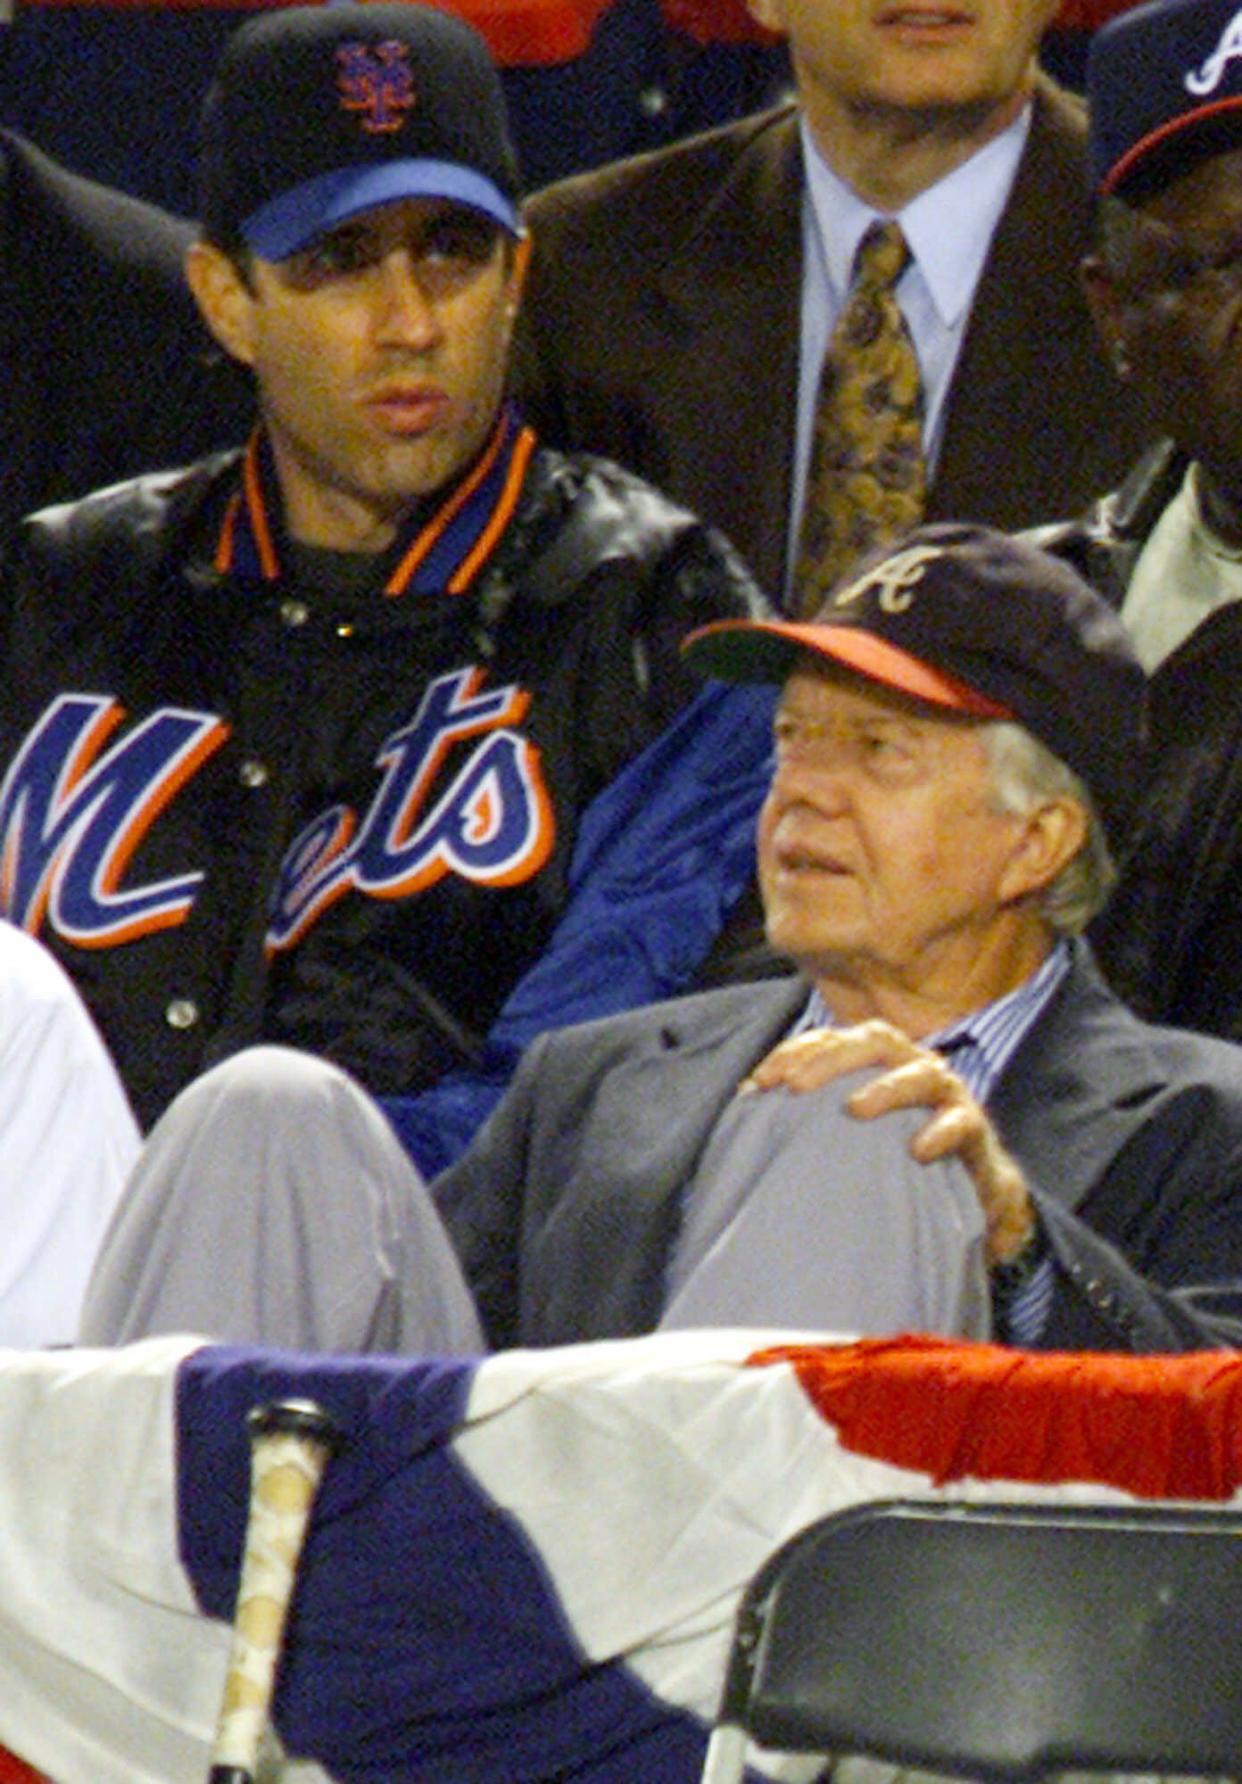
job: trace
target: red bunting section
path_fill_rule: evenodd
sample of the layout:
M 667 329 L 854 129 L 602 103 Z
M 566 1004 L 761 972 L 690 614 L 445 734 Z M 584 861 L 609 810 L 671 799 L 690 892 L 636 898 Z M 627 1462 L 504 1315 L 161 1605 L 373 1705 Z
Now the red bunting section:
M 43 1775 L 35 1771 L 4 1749 L 0 1747 L 0 1784 L 51 1784 Z
M 470 22 L 484 37 L 498 63 L 508 66 L 554 64 L 570 60 L 586 51 L 595 27 L 612 0 L 446 0 L 449 9 Z M 56 7 L 81 13 L 99 9 L 156 15 L 164 11 L 257 11 L 273 5 L 297 4 L 300 0 L 157 0 L 90 0 L 22 0 L 31 9 Z
M 869 1340 L 835 1350 L 810 1346 L 767 1350 L 749 1360 L 758 1363 L 791 1361 L 808 1396 L 848 1449 L 932 1476 L 939 1484 L 972 1478 L 1036 1484 L 1083 1482 L 1112 1486 L 1139 1497 L 1227 1501 L 1242 1487 L 1242 1355 L 1220 1351 L 1149 1357 L 1093 1353 L 1040 1353 L 917 1337 Z

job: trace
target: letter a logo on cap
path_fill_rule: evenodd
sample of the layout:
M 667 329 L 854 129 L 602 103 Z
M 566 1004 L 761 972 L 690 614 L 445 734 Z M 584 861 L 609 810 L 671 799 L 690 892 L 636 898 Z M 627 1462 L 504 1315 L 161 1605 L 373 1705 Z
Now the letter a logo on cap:
M 914 602 L 914 590 L 923 579 L 928 565 L 945 554 L 940 547 L 917 546 L 899 550 L 832 596 L 831 605 L 837 609 L 851 606 L 866 594 L 876 592 L 880 610 L 890 613 L 904 613 Z
M 1216 47 L 1200 67 L 1186 74 L 1184 84 L 1188 92 L 1198 97 L 1205 97 L 1219 87 L 1228 63 L 1242 56 L 1242 9 L 1231 18 Z
M 414 106 L 416 97 L 405 44 L 394 39 L 375 44 L 357 43 L 344 45 L 337 51 L 339 64 L 338 87 L 342 109 L 360 114 L 359 120 L 364 131 L 375 134 L 393 133 L 404 126 L 406 112 Z

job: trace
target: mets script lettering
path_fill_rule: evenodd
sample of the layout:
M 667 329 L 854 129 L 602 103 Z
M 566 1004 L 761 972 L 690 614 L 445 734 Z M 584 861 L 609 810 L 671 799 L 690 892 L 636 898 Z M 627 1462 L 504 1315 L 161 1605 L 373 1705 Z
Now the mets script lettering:
M 514 885 L 534 876 L 546 862 L 555 835 L 553 816 L 534 746 L 511 729 L 525 713 L 530 696 L 514 686 L 479 692 L 483 672 L 472 668 L 438 677 L 429 687 L 412 721 L 389 737 L 377 759 L 385 778 L 361 826 L 346 807 L 331 808 L 304 830 L 287 851 L 273 904 L 268 944 L 271 951 L 292 947 L 323 911 L 352 888 L 378 898 L 404 898 L 425 890 L 450 871 L 487 887 Z M 450 744 L 473 736 L 482 739 L 428 811 L 428 793 Z
M 1219 86 L 1228 63 L 1242 55 L 1242 9 L 1235 14 L 1226 27 L 1215 49 L 1199 68 L 1186 73 L 1184 85 L 1191 94 L 1201 97 L 1210 94 Z
M 527 710 L 530 695 L 516 686 L 483 689 L 483 671 L 469 666 L 432 681 L 413 718 L 386 738 L 375 759 L 383 778 L 369 806 L 361 815 L 345 805 L 331 807 L 304 829 L 287 850 L 272 901 L 268 945 L 273 951 L 292 947 L 326 909 L 352 889 L 374 898 L 410 898 L 451 872 L 484 886 L 519 884 L 541 870 L 552 848 L 556 827 L 536 748 L 515 729 Z M 147 885 L 122 884 L 135 852 L 179 791 L 230 735 L 220 715 L 170 707 L 157 709 L 121 739 L 115 736 L 127 714 L 108 695 L 66 694 L 54 700 L 27 736 L 0 786 L 0 910 L 34 934 L 44 925 L 79 947 L 109 947 L 185 922 L 204 874 L 196 869 Z M 450 775 L 445 760 L 451 747 L 474 743 Z
M 124 709 L 108 695 L 66 695 L 56 698 L 27 737 L 0 786 L 0 906 L 14 923 L 36 934 L 45 919 L 57 934 L 82 947 L 107 947 L 183 922 L 202 877 L 197 871 L 143 887 L 122 890 L 120 884 L 131 857 L 167 803 L 228 736 L 228 727 L 215 715 L 172 708 L 159 709 L 110 750 L 103 747 L 125 717 Z

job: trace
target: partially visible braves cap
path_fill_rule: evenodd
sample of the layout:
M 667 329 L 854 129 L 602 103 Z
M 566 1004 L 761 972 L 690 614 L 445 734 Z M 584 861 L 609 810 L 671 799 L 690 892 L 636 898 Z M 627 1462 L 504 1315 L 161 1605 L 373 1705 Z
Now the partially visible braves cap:
M 1242 145 L 1242 7 L 1237 0 L 1153 0 L 1108 22 L 1092 39 L 1088 67 L 1091 171 L 1096 192 L 1141 200 L 1206 156 Z
M 1023 539 L 983 527 L 943 522 L 918 528 L 884 551 L 863 560 L 855 574 L 839 583 L 813 618 L 806 621 L 719 621 L 694 631 L 682 647 L 687 660 L 709 675 L 732 681 L 782 682 L 809 652 L 927 704 L 980 719 L 1016 720 L 1086 784 L 1114 843 L 1123 837 L 1142 744 L 1145 677 L 1116 614 L 1071 566 Z
M 363 210 L 404 198 L 445 198 L 481 211 L 510 233 L 518 232 L 519 178 L 499 76 L 484 42 L 468 24 L 420 0 L 383 4 L 331 0 L 327 4 L 278 8 L 238 30 L 228 41 L 203 105 L 200 154 L 200 215 L 209 237 L 226 242 L 239 236 L 263 259 L 282 260 Z

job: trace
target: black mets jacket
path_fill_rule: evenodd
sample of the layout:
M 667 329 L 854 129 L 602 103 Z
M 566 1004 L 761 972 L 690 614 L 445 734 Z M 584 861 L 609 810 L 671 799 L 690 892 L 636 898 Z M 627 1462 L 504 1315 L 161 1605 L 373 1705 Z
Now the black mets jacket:
M 0 664 L 0 912 L 52 945 L 94 1012 L 144 1122 L 205 1065 L 258 1038 L 281 1040 L 332 1056 L 379 1093 L 418 1087 L 467 1062 L 509 988 L 542 947 L 563 903 L 577 822 L 585 804 L 669 719 L 694 688 L 676 653 L 689 627 L 761 605 L 755 586 L 725 542 L 634 477 L 603 461 L 547 452 L 506 412 L 478 464 L 431 514 L 421 514 L 385 560 L 381 588 L 321 590 L 314 569 L 289 574 L 262 439 L 179 472 L 141 478 L 30 518 L 19 531 L 3 579 L 8 634 Z

